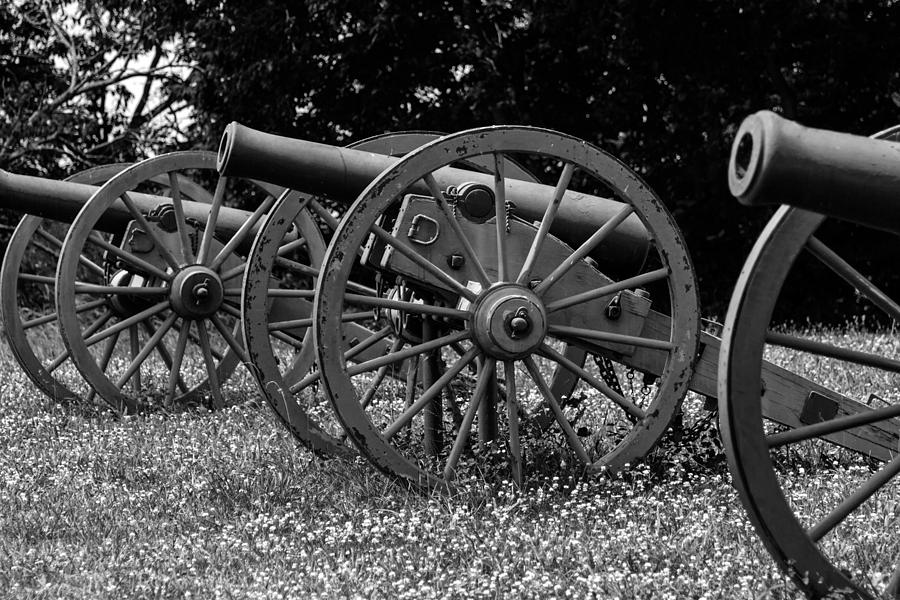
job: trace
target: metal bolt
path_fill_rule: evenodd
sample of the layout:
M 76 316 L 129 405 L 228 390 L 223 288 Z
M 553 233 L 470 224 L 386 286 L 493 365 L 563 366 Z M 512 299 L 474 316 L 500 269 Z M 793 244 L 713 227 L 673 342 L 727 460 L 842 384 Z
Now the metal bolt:
M 209 291 L 208 284 L 210 280 L 206 279 L 199 283 L 192 288 L 192 293 L 196 304 L 198 305 L 202 304 L 209 296 Z
M 509 322 L 509 327 L 512 337 L 515 338 L 525 335 L 531 330 L 531 324 L 528 312 L 525 307 L 520 307 L 511 318 Z
M 635 297 L 636 296 L 645 299 L 650 299 L 650 293 L 647 289 L 638 288 L 634 290 Z
M 607 318 L 611 320 L 618 320 L 621 316 L 622 312 L 621 303 L 621 298 L 619 294 L 616 294 L 606 307 L 605 312 Z
M 447 262 L 448 266 L 452 269 L 457 270 L 461 269 L 465 263 L 465 258 L 460 254 L 455 253 L 447 256 Z

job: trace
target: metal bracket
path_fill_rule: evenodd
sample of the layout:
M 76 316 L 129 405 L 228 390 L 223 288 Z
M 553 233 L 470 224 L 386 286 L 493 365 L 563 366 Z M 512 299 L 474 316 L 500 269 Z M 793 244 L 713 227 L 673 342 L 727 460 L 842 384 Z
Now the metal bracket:
M 815 391 L 811 391 L 805 401 L 798 419 L 805 424 L 811 424 L 834 419 L 838 411 L 838 402 Z

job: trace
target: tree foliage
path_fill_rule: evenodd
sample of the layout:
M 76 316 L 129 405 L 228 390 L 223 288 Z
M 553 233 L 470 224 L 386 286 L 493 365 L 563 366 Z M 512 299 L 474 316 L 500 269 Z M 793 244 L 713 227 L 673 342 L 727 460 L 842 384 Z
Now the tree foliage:
M 176 30 L 158 28 L 152 17 L 139 3 L 124 6 L 99 2 L 62 2 L 50 0 L 17 0 L 0 8 L 0 167 L 18 172 L 58 175 L 97 164 L 133 160 L 183 135 L 178 114 L 188 105 L 183 92 L 192 69 L 175 57 Z
M 185 102 L 194 116 L 157 130 L 119 109 L 128 92 L 114 80 L 103 92 L 84 90 L 61 114 L 51 112 L 70 85 L 72 74 L 58 65 L 73 45 L 45 19 L 27 17 L 21 8 L 39 0 L 19 1 L 1 12 L 0 54 L 16 57 L 3 74 L 4 97 L 18 93 L 14 108 L 2 107 L 0 164 L 35 168 L 64 154 L 77 163 L 111 157 L 125 158 L 178 140 L 214 149 L 226 123 L 233 120 L 276 133 L 339 144 L 385 131 L 417 129 L 453 131 L 478 125 L 512 123 L 551 127 L 600 145 L 640 172 L 674 212 L 692 250 L 707 308 L 720 315 L 743 258 L 766 215 L 738 207 L 726 190 L 725 170 L 731 139 L 743 116 L 760 109 L 774 109 L 807 125 L 871 134 L 897 121 L 900 98 L 900 9 L 894 1 L 739 0 L 631 1 L 387 0 L 365 3 L 348 0 L 190 0 L 158 0 L 151 4 L 133 0 L 82 0 L 62 4 L 81 6 L 79 33 L 65 32 L 84 50 L 81 74 L 95 73 L 109 53 L 125 47 L 194 66 L 189 75 L 171 76 L 159 99 L 169 109 Z M 29 151 L 33 162 L 10 162 L 10 148 Z M 93 14 L 109 14 L 119 25 L 103 28 Z M 40 115 L 14 121 L 27 136 L 9 124 L 11 115 Z

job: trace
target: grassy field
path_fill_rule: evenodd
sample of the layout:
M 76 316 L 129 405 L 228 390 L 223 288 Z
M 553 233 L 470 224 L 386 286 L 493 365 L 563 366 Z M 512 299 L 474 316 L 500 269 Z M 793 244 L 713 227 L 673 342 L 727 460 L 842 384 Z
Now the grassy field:
M 572 483 L 549 475 L 519 491 L 504 482 L 486 486 L 473 475 L 455 495 L 427 497 L 399 487 L 363 463 L 320 460 L 291 441 L 247 382 L 232 393 L 233 406 L 221 412 L 160 413 L 119 419 L 56 406 L 43 399 L 5 352 L 0 358 L 0 596 L 15 598 L 274 598 L 329 597 L 464 598 L 547 597 L 570 598 L 792 598 L 800 596 L 769 558 L 745 517 L 721 457 L 699 463 L 693 446 L 667 442 L 667 451 L 622 479 Z M 859 466 L 832 470 L 791 471 L 792 484 L 816 497 L 822 485 Z M 885 526 L 896 528 L 896 503 L 884 509 Z M 689 410 L 689 425 L 700 415 Z

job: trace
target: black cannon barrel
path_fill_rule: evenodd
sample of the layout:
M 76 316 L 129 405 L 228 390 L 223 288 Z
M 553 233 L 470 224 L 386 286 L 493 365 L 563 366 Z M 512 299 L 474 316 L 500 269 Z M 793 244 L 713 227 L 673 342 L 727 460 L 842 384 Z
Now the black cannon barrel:
M 233 122 L 227 126 L 220 145 L 218 162 L 220 174 L 262 180 L 308 193 L 319 194 L 348 203 L 355 198 L 382 172 L 397 162 L 399 158 L 269 134 Z M 576 247 L 622 209 L 622 203 L 610 199 L 569 191 L 561 207 L 552 232 Z M 637 216 L 633 215 L 624 221 L 601 247 L 596 256 L 603 269 L 619 274 L 636 272 L 643 264 L 649 251 L 650 235 Z M 553 187 L 509 178 L 507 182 L 507 197 L 515 206 L 515 214 L 527 220 L 540 220 L 553 193 Z M 469 182 L 493 186 L 493 176 L 472 171 L 447 167 L 435 172 L 434 176 L 441 189 Z M 423 184 L 413 192 L 430 195 L 428 188 Z
M 95 186 L 51 179 L 15 174 L 0 170 L 0 207 L 64 222 L 72 222 L 84 205 L 99 188 Z M 101 230 L 115 233 L 120 231 L 133 218 L 120 199 L 115 201 L 98 224 Z M 252 213 L 243 210 L 222 206 L 217 223 L 217 231 L 234 234 Z M 167 197 L 140 193 L 130 193 L 130 197 L 141 212 L 145 214 L 163 203 L 171 203 L 172 199 Z M 210 205 L 186 200 L 183 203 L 185 216 L 205 222 L 210 210 Z
M 786 204 L 890 231 L 900 231 L 900 143 L 819 129 L 805 127 L 769 111 L 760 111 L 746 118 L 739 129 L 732 147 L 728 173 L 730 192 L 745 205 Z

